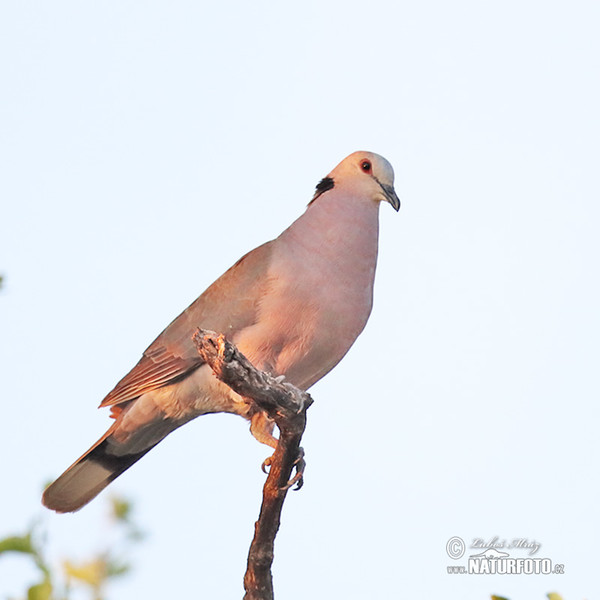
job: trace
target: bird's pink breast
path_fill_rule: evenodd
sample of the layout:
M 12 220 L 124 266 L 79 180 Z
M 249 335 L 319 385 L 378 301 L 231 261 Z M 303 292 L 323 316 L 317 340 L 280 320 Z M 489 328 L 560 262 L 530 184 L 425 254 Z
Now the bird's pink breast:
M 277 374 L 285 375 L 291 383 L 306 389 L 332 369 L 347 352 L 365 326 L 372 307 L 373 286 L 377 256 L 378 220 L 378 204 L 360 199 L 345 198 L 343 208 L 333 204 L 316 210 L 309 210 L 278 238 L 270 267 L 269 289 L 261 301 L 257 324 L 244 330 L 236 341 L 240 347 L 256 365 Z

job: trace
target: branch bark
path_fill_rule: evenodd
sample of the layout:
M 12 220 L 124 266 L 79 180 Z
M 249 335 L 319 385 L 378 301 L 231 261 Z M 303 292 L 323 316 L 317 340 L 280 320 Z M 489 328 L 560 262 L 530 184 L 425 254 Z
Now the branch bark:
M 279 441 L 270 462 L 270 469 L 263 490 L 263 499 L 258 520 L 255 524 L 255 534 L 249 550 L 247 568 L 244 578 L 245 600 L 273 600 L 273 588 L 271 568 L 274 556 L 274 541 L 280 524 L 281 510 L 291 482 L 302 486 L 303 453 L 300 443 L 306 424 L 306 411 L 313 401 L 309 394 L 264 372 L 257 370 L 239 350 L 222 335 L 198 328 L 193 338 L 199 353 L 218 378 L 239 394 L 253 402 L 274 420 L 280 431 Z M 291 478 L 294 467 L 297 472 L 296 478 Z

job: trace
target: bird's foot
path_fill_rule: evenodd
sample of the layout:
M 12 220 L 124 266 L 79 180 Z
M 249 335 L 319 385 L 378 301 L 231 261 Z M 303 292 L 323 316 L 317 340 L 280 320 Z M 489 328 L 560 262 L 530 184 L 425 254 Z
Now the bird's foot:
M 295 485 L 295 490 L 299 490 L 303 485 L 303 477 L 306 466 L 306 463 L 304 459 L 305 454 L 303 448 L 299 447 L 298 455 L 294 463 L 295 474 L 287 483 L 287 484 L 280 489 L 287 490 Z
M 297 458 L 295 459 L 293 467 L 297 473 L 280 489 L 283 490 L 287 490 L 295 485 L 295 490 L 299 490 L 303 485 L 303 477 L 306 466 L 306 463 L 304 459 L 305 454 L 303 448 L 300 446 Z M 270 471 L 268 469 L 272 464 L 274 455 L 271 455 L 264 460 L 261 466 L 262 471 L 266 474 Z
M 304 459 L 304 449 L 301 445 L 298 449 L 298 455 L 294 463 L 294 469 L 296 470 L 296 474 L 291 478 L 283 488 L 284 490 L 288 490 L 295 485 L 295 490 L 299 490 L 304 484 L 304 471 L 306 468 L 306 462 Z

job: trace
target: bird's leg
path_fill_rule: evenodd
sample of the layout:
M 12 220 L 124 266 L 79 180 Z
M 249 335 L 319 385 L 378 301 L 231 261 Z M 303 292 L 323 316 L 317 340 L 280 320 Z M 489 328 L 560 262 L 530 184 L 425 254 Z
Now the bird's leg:
M 253 414 L 250 421 L 250 430 L 255 439 L 260 442 L 273 448 L 276 448 L 279 440 L 272 435 L 275 423 L 265 412 L 260 410 Z M 271 466 L 272 459 L 272 455 L 263 461 L 261 468 L 265 474 L 267 472 L 267 467 Z
M 253 436 L 260 442 L 273 448 L 277 448 L 278 439 L 272 435 L 274 429 L 275 423 L 264 411 L 259 410 L 252 415 L 250 422 L 250 430 Z
M 271 447 L 276 448 L 279 440 L 272 435 L 275 423 L 264 411 L 259 411 L 252 415 L 250 423 L 250 430 L 252 434 L 258 441 Z M 303 476 L 306 464 L 304 458 L 304 451 L 300 446 L 298 456 L 294 463 L 296 473 L 292 479 L 287 482 L 283 489 L 288 489 L 296 484 L 296 489 L 300 489 L 303 484 Z M 273 454 L 264 460 L 261 466 L 262 472 L 267 473 L 273 459 Z
M 251 418 L 250 430 L 252 434 L 258 441 L 275 449 L 279 440 L 272 435 L 275 423 L 264 411 L 258 411 Z M 271 466 L 273 456 L 268 456 L 263 462 L 261 466 L 262 471 L 266 474 L 268 472 L 267 467 Z

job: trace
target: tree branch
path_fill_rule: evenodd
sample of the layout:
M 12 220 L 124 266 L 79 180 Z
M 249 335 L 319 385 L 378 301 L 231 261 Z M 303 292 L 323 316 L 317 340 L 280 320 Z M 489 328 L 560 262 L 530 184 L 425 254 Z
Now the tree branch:
M 223 336 L 207 330 L 198 329 L 193 338 L 199 353 L 218 378 L 237 393 L 253 402 L 274 420 L 280 431 L 279 441 L 270 462 L 270 470 L 263 489 L 263 498 L 259 518 L 255 525 L 255 534 L 249 550 L 247 569 L 244 579 L 245 600 L 273 600 L 273 591 L 271 568 L 274 555 L 274 542 L 280 523 L 281 511 L 290 483 L 302 484 L 303 452 L 300 443 L 306 424 L 306 411 L 313 401 L 309 394 L 264 372 L 257 370 L 239 350 Z M 292 478 L 294 467 L 297 471 L 296 477 Z

